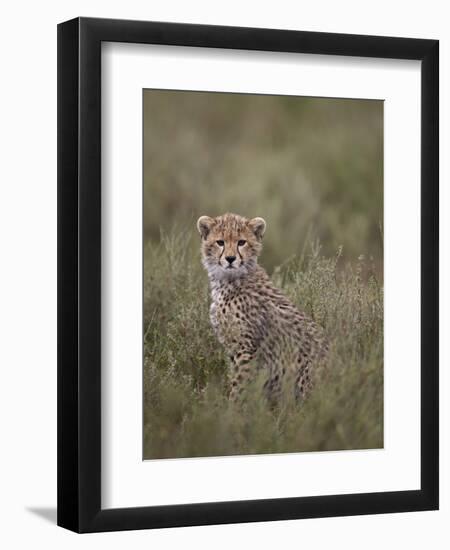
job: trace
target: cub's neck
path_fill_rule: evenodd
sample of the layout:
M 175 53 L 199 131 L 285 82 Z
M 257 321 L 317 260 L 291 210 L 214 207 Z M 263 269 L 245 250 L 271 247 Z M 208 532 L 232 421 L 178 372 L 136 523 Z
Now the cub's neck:
M 223 291 L 241 288 L 242 289 L 255 283 L 255 282 L 266 283 L 270 281 L 269 277 L 263 268 L 256 263 L 251 269 L 239 275 L 230 274 L 229 276 L 226 274 L 215 272 L 208 272 L 211 289 L 214 291 Z

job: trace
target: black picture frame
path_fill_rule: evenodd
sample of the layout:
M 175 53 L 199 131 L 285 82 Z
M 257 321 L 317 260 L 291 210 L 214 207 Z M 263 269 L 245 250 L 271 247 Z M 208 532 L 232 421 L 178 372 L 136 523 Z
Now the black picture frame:
M 78 18 L 58 25 L 58 520 L 58 525 L 77 532 L 90 532 L 182 526 L 430 510 L 438 509 L 439 478 L 438 417 L 438 148 L 439 131 L 438 92 L 439 42 L 435 40 L 384 37 L 152 22 Z M 421 490 L 178 505 L 126 508 L 101 510 L 101 144 L 101 45 L 103 41 L 316 54 L 421 60 Z

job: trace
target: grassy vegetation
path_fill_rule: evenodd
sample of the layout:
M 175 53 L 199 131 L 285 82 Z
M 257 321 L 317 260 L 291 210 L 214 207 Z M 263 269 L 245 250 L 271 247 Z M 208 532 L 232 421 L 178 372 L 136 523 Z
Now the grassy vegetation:
M 332 255 L 342 245 L 345 259 L 355 259 L 361 254 L 371 255 L 378 262 L 381 273 L 382 247 L 380 228 L 383 218 L 383 103 L 379 101 L 349 100 L 201 93 L 147 91 L 144 95 L 144 232 L 146 240 L 158 243 L 161 228 L 167 231 L 174 226 L 189 227 L 202 215 L 216 216 L 228 211 L 251 218 L 257 216 L 264 217 L 268 224 L 263 263 L 271 271 L 293 254 L 299 254 L 306 238 L 319 239 L 325 254 Z
M 144 458 L 209 456 L 322 450 L 376 448 L 383 446 L 383 286 L 382 218 L 383 204 L 383 121 L 382 102 L 147 91 L 144 95 Z M 332 343 L 329 365 L 309 399 L 302 406 L 287 398 L 273 411 L 261 397 L 257 379 L 244 406 L 239 409 L 228 402 L 227 363 L 209 324 L 208 280 L 201 264 L 195 222 L 200 215 L 217 215 L 226 211 L 265 218 L 268 223 L 261 262 L 276 283 L 302 309 L 323 325 Z
M 162 237 L 160 245 L 147 245 L 145 278 L 144 453 L 145 458 L 183 457 L 383 447 L 383 304 L 382 289 L 371 265 L 361 257 L 355 266 L 343 265 L 339 254 L 330 259 L 322 257 L 318 246 L 310 247 L 303 256 L 295 257 L 275 270 L 274 280 L 293 299 L 296 304 L 324 326 L 332 342 L 332 348 L 329 367 L 321 376 L 314 392 L 302 406 L 286 399 L 273 411 L 262 398 L 257 381 L 243 407 L 236 407 L 227 400 L 228 384 L 226 360 L 212 332 L 208 315 L 208 287 L 206 274 L 202 271 L 198 256 L 191 256 L 185 240 L 197 237 L 185 232 Z

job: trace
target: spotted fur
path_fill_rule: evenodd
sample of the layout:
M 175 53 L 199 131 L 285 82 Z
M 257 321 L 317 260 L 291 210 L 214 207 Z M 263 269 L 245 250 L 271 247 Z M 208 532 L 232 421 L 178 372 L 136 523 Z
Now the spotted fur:
M 224 346 L 230 360 L 230 397 L 234 400 L 242 393 L 249 381 L 253 380 L 257 371 L 264 370 L 266 380 L 264 386 L 269 399 L 277 399 L 286 381 L 294 384 L 294 393 L 297 398 L 303 398 L 310 392 L 313 382 L 314 368 L 326 355 L 328 345 L 322 328 L 302 312 L 278 289 L 274 286 L 263 268 L 256 262 L 262 250 L 262 241 L 267 223 L 261 218 L 249 219 L 229 213 L 215 218 L 202 216 L 196 224 L 202 238 L 201 250 L 203 264 L 208 273 L 211 293 L 210 317 L 212 326 L 220 343 Z

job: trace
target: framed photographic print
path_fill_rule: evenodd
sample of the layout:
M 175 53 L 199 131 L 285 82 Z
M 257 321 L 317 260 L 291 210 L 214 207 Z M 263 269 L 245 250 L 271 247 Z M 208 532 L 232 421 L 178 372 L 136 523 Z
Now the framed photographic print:
M 58 525 L 79 532 L 88 532 L 426 510 L 438 507 L 438 41 L 428 40 L 148 22 L 77 18 L 58 26 Z

